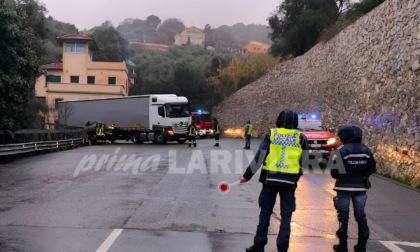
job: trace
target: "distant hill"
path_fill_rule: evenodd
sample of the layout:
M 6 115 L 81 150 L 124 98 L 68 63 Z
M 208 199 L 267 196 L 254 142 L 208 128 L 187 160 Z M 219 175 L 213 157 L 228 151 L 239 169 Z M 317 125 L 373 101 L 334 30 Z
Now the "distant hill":
M 224 25 L 209 31 L 206 36 L 206 44 L 215 47 L 216 49 L 241 48 L 250 41 L 257 41 L 269 44 L 271 44 L 271 40 L 267 37 L 271 29 L 267 26 L 263 25 L 258 25 L 252 24 L 246 25 L 242 23 L 238 23 L 232 26 L 228 26 Z

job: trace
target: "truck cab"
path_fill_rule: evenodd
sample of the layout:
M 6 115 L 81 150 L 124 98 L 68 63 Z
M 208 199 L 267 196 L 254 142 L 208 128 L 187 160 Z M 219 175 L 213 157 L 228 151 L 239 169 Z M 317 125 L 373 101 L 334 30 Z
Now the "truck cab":
M 196 133 L 200 138 L 204 138 L 207 136 L 211 136 L 214 134 L 213 130 L 213 126 L 212 119 L 210 113 L 206 111 L 199 110 L 191 113 L 192 120 L 197 130 Z
M 335 129 L 326 127 L 318 117 L 316 114 L 299 114 L 298 128 L 306 137 L 308 141 L 309 157 L 312 158 L 322 158 L 327 161 L 328 161 L 331 151 L 335 150 L 339 146 L 334 134 Z
M 149 105 L 150 123 L 149 127 L 154 131 L 154 138 L 153 142 L 158 143 L 164 143 L 168 141 L 177 141 L 182 144 L 186 141 L 187 127 L 191 124 L 190 111 L 190 107 L 187 98 L 174 95 L 150 95 Z

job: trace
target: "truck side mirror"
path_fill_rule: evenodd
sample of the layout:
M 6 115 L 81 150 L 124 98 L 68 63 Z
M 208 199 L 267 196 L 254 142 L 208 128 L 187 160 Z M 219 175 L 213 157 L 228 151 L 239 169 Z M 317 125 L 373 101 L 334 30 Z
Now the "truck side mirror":
M 162 106 L 158 107 L 158 115 L 159 115 L 164 118 L 165 117 L 164 108 L 165 107 Z
M 331 127 L 333 128 L 329 128 L 329 130 L 332 134 L 333 133 L 336 131 L 335 128 Z

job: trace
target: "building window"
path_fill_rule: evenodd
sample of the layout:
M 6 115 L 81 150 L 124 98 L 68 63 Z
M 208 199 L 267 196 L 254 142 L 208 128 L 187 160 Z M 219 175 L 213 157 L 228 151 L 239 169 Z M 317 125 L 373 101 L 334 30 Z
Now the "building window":
M 95 84 L 95 76 L 88 76 L 87 79 L 87 83 L 90 84 Z
M 73 83 L 79 83 L 79 76 L 71 76 L 70 78 L 70 82 Z
M 51 75 L 47 75 L 47 82 L 50 82 L 61 83 L 61 76 Z
M 60 103 L 57 103 L 64 100 L 61 98 L 56 98 L 55 101 L 55 109 L 58 109 L 58 104 Z
M 79 52 L 83 53 L 86 52 L 86 43 L 82 42 L 66 42 L 66 52 Z
M 112 85 L 116 84 L 116 77 L 108 77 L 108 84 Z

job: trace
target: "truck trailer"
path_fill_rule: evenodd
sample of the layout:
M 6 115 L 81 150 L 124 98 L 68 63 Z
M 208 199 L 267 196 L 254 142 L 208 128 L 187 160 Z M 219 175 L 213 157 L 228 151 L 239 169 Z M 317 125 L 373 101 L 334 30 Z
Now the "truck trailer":
M 187 128 L 191 122 L 190 107 L 187 98 L 174 95 L 175 94 L 153 94 L 149 95 L 144 95 L 112 98 L 70 101 L 62 101 L 58 102 L 58 114 L 59 124 L 68 127 L 88 128 L 88 137 L 94 140 L 96 134 L 95 130 L 98 124 L 110 125 L 114 125 L 114 129 L 112 132 L 112 141 L 119 140 L 131 140 L 136 143 L 142 143 L 146 141 L 151 141 L 158 144 L 166 143 L 168 141 L 176 141 L 183 144 L 186 140 Z

